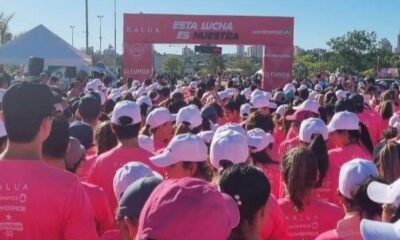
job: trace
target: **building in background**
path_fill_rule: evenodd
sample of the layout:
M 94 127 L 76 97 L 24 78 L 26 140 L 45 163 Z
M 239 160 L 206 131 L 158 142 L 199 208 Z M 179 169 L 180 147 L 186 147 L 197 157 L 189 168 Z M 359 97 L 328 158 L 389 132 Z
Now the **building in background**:
M 245 55 L 245 46 L 243 45 L 237 45 L 237 48 L 236 55 L 240 57 L 244 57 Z
M 263 45 L 254 45 L 252 46 L 248 46 L 247 51 L 247 57 L 260 58 L 262 58 L 263 57 L 264 47 Z

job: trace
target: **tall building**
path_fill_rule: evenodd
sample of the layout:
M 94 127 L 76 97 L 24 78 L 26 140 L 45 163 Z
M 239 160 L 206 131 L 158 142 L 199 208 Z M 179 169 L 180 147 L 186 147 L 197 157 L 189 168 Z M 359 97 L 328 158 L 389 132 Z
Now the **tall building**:
M 186 46 L 182 49 L 182 55 L 185 57 L 189 57 L 194 55 L 194 50 Z
M 263 45 L 252 45 L 247 48 L 247 56 L 250 57 L 261 58 L 263 57 L 264 47 Z
M 396 47 L 397 51 L 395 52 L 400 53 L 400 31 L 399 34 L 397 36 L 397 49 Z
M 242 57 L 245 55 L 245 49 L 244 45 L 237 45 L 237 48 L 236 55 Z
M 392 46 L 390 42 L 387 38 L 383 38 L 383 40 L 382 38 L 380 42 L 379 40 L 378 47 L 384 49 L 385 49 L 391 52 L 392 50 Z

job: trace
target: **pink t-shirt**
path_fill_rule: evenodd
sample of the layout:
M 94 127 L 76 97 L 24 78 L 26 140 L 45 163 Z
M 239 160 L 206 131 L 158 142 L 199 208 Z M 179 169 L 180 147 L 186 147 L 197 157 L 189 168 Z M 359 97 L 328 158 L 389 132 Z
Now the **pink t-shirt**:
M 94 219 L 94 215 L 87 196 L 82 185 L 76 176 L 68 172 L 54 168 L 38 160 L 0 160 L 0 239 L 21 240 L 61 240 L 85 240 L 98 239 Z
M 161 149 L 163 149 L 167 147 L 167 144 L 162 141 L 155 139 L 153 140 L 154 144 L 154 152 L 158 152 Z
M 154 166 L 149 159 L 152 154 L 140 148 L 128 148 L 117 146 L 109 151 L 102 154 L 97 158 L 91 170 L 89 175 L 88 182 L 97 185 L 103 189 L 107 197 L 112 213 L 115 213 L 117 206 L 117 201 L 114 194 L 113 187 L 113 179 L 115 174 L 118 169 L 122 167 L 126 163 L 135 161 L 143 163 L 149 166 L 149 167 L 163 175 L 164 175 L 164 171 Z
M 121 234 L 120 230 L 114 229 L 112 230 L 106 231 L 100 238 L 100 240 L 123 240 L 123 238 Z
M 94 164 L 97 157 L 97 155 L 89 155 L 91 156 L 86 155 L 86 159 L 81 163 L 81 171 L 78 171 L 78 177 L 83 181 L 87 181 L 90 171 Z
M 337 194 L 338 184 L 338 180 L 339 176 L 340 168 L 334 165 L 330 165 L 328 169 L 327 173 L 322 183 L 322 186 L 313 190 L 312 193 L 313 199 L 315 199 L 328 202 L 334 204 L 338 206 L 342 206 L 341 205 L 339 198 Z
M 114 223 L 114 218 L 112 214 L 105 194 L 103 190 L 99 187 L 90 183 L 82 182 L 82 184 L 88 196 L 95 216 L 96 226 L 97 231 L 99 236 L 100 236 L 106 231 L 112 228 Z
M 285 140 L 289 140 L 297 136 L 298 134 L 294 131 L 292 127 L 290 127 L 287 133 Z
M 304 203 L 303 210 L 302 212 L 297 211 L 293 203 L 287 198 L 283 198 L 278 200 L 279 205 L 280 205 L 285 216 L 289 231 L 293 240 L 314 240 L 317 236 L 326 231 L 335 227 L 338 220 L 339 220 L 345 215 L 342 209 L 336 206 L 326 202 L 314 199 L 310 199 L 308 203 Z
M 283 213 L 276 199 L 273 195 L 270 195 L 265 209 L 266 213 L 265 222 L 262 229 L 261 228 L 261 233 L 262 239 L 275 240 L 287 240 L 291 239 L 289 234 Z
M 271 193 L 276 197 L 280 196 L 279 195 L 281 182 L 281 171 L 280 164 L 278 163 L 274 164 L 257 164 L 256 166 L 263 170 L 264 173 L 267 177 L 270 183 L 271 189 Z
M 273 135 L 274 137 L 274 145 L 279 146 L 285 139 L 285 135 L 282 129 L 278 128 L 275 128 L 274 131 Z
M 374 111 L 372 110 L 365 109 L 362 113 L 357 113 L 357 115 L 360 120 L 368 129 L 372 143 L 375 145 L 382 137 L 381 123 L 382 119 L 381 116 Z
M 349 145 L 329 150 L 328 153 L 330 165 L 331 165 L 335 166 L 339 168 L 345 163 L 355 158 L 361 158 L 367 160 L 372 160 L 372 156 L 366 151 L 358 144 L 351 144 Z
M 360 219 L 359 213 L 354 212 L 352 213 L 347 213 L 344 219 L 338 221 L 336 229 L 335 229 L 325 232 L 317 237 L 316 240 L 363 240 L 362 236 L 360 232 L 360 223 L 361 217 Z
M 285 152 L 290 149 L 296 147 L 301 144 L 301 143 L 298 137 L 296 135 L 295 137 L 288 140 L 283 141 L 280 145 L 279 150 L 279 155 L 280 153 L 283 157 L 285 153 Z

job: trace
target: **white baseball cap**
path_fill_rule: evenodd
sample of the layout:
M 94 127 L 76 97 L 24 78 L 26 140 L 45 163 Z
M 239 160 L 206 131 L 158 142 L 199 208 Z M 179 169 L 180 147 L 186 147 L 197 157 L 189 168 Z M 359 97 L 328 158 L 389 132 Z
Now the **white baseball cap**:
M 314 86 L 314 90 L 317 91 L 322 91 L 323 89 L 322 85 L 321 84 L 317 84 Z
M 378 170 L 373 162 L 365 159 L 356 158 L 346 163 L 340 168 L 338 189 L 340 193 L 344 196 L 349 199 L 353 199 L 353 192 L 357 186 L 361 185 L 371 176 L 376 177 L 379 175 Z
M 145 87 L 142 86 L 140 87 L 134 92 L 133 93 L 134 96 L 139 97 L 147 93 L 147 91 Z
M 233 163 L 233 164 L 237 164 L 246 162 L 249 156 L 249 151 L 247 137 L 236 131 L 228 130 L 223 132 L 223 134 L 215 135 L 211 143 L 210 150 L 210 160 L 211 164 L 214 168 L 219 169 L 221 160 L 227 160 Z
M 302 121 L 300 126 L 299 133 L 299 139 L 304 142 L 309 143 L 311 143 L 313 135 L 316 134 L 320 134 L 322 135 L 325 142 L 328 138 L 328 129 L 326 125 L 321 119 L 317 118 L 309 118 L 307 119 Z
M 250 101 L 251 107 L 254 109 L 264 108 L 265 107 L 275 109 L 277 105 L 276 104 L 271 102 L 265 94 L 258 94 L 254 96 L 253 96 Z
M 115 102 L 117 102 L 118 98 L 122 98 L 122 91 L 119 89 L 113 89 L 108 96 L 108 99 L 112 99 Z M 114 91 L 115 90 L 117 91 Z
M 206 131 L 202 131 L 197 134 L 197 136 L 201 137 L 204 141 L 205 143 L 210 144 L 214 136 L 215 132 L 216 131 L 208 130 Z
M 246 104 L 242 104 L 240 108 L 240 114 L 241 118 L 245 118 L 249 117 L 251 108 L 251 105 L 248 103 L 244 103 Z
M 164 150 L 161 154 L 149 157 L 153 164 L 159 167 L 166 167 L 174 164 L 180 162 L 202 162 L 207 161 L 207 153 L 208 149 L 203 139 L 196 135 L 189 133 L 184 134 L 180 134 L 176 136 L 172 139 Z
M 191 81 L 189 84 L 189 90 L 196 90 L 198 86 L 198 85 L 197 81 Z
M 93 91 L 96 93 L 100 96 L 101 104 L 102 105 L 104 105 L 106 103 L 107 99 L 106 95 L 103 91 L 97 90 Z
M 227 132 L 234 131 L 246 137 L 247 141 L 247 144 L 250 146 L 255 146 L 260 144 L 261 140 L 260 138 L 252 135 L 253 136 L 249 136 L 246 131 L 240 124 L 234 123 L 228 123 L 223 125 L 222 125 L 217 128 L 214 135 L 214 138 L 217 138 L 224 135 Z
M 162 125 L 167 122 L 172 122 L 174 121 L 174 117 L 173 116 L 169 111 L 168 109 L 163 107 L 159 107 L 151 111 L 147 116 L 146 120 L 146 124 L 149 125 L 150 129 L 153 129 L 158 127 Z
M 263 130 L 259 128 L 256 128 L 249 131 L 248 132 L 248 136 L 251 138 L 259 138 L 260 140 L 258 144 L 252 145 L 249 142 L 249 146 L 253 148 L 250 151 L 254 153 L 259 152 L 263 150 L 269 146 L 270 144 L 274 142 L 274 140 L 273 136 L 269 133 L 267 133 Z
M 85 91 L 86 92 L 93 90 L 94 91 L 101 90 L 104 86 L 103 82 L 99 79 L 95 78 L 97 79 L 94 79 L 90 81 L 86 84 Z
M 5 125 L 3 121 L 3 120 L 0 119 L 0 137 L 4 137 L 7 136 L 7 131 L 6 133 Z
M 353 113 L 348 111 L 341 111 L 343 112 L 339 112 L 335 113 L 328 125 L 328 130 L 329 132 L 333 132 L 337 130 L 358 130 L 359 128 L 359 119 L 356 114 Z
M 293 109 L 297 111 L 300 110 L 306 110 L 314 113 L 319 114 L 319 111 L 320 105 L 317 101 L 309 99 L 307 99 L 299 105 L 298 106 L 294 106 Z
M 342 99 L 346 99 L 347 95 L 347 91 L 345 91 L 340 89 L 336 91 L 335 94 L 338 100 Z
M 308 88 L 307 85 L 303 84 L 302 83 L 298 89 L 298 91 L 301 91 Z
M 369 184 L 367 190 L 368 197 L 373 201 L 378 203 L 385 204 L 392 204 L 397 207 L 399 207 L 400 203 L 400 179 L 398 179 L 390 185 L 374 181 Z
M 129 186 L 136 181 L 144 177 L 149 177 L 154 176 L 159 178 L 162 179 L 162 176 L 156 172 L 154 172 L 151 168 L 144 164 L 140 162 L 129 162 L 117 170 L 115 175 L 114 176 L 113 181 L 113 185 L 114 193 L 118 201 L 121 197 L 123 193 L 127 188 Z
M 224 90 L 225 91 L 221 91 L 217 93 L 220 99 L 223 100 L 224 100 L 233 96 L 233 94 L 230 94 L 228 91 Z
M 315 100 L 317 95 L 318 95 L 318 92 L 317 92 L 313 90 L 313 91 L 310 92 L 309 95 L 308 99 Z
M 152 105 L 152 101 L 151 98 L 147 95 L 143 95 L 139 97 L 138 98 L 136 101 L 139 106 L 140 107 L 143 103 L 147 105 L 147 106 L 151 108 L 153 104 Z
M 260 94 L 264 95 L 265 93 L 265 92 L 259 89 L 255 89 L 250 95 L 250 99 L 259 94 Z
M 189 105 L 189 106 L 184 107 L 179 110 L 176 117 L 176 125 L 182 124 L 183 122 L 187 122 L 190 124 L 188 128 L 193 129 L 201 125 L 202 124 L 202 120 L 201 113 L 197 106 L 193 105 Z
M 250 87 L 247 88 L 245 88 L 245 89 L 241 91 L 241 95 L 244 95 L 248 101 L 249 100 L 251 99 L 251 92 L 252 94 L 251 89 Z
M 115 105 L 115 106 L 111 115 L 111 123 L 118 125 L 132 125 L 140 123 L 142 120 L 139 106 L 134 102 L 126 100 L 119 102 Z M 132 119 L 132 122 L 128 124 L 124 124 L 120 122 L 120 121 L 122 117 L 128 117 Z
M 396 128 L 399 133 L 400 131 L 400 116 L 396 114 L 392 114 L 394 115 L 389 119 L 389 123 L 388 125 L 393 128 Z
M 138 138 L 138 143 L 139 147 L 151 153 L 154 153 L 155 151 L 154 141 L 153 138 L 145 135 L 139 135 Z
M 367 220 L 363 219 L 361 222 L 360 227 L 361 234 L 364 240 L 375 240 L 379 239 L 384 240 L 400 240 L 400 220 L 399 220 L 394 223 L 388 223 L 384 222 Z
M 282 116 L 284 115 L 284 113 L 289 106 L 286 104 L 282 104 L 284 105 L 281 105 L 277 108 L 275 112 L 277 113 L 275 114 L 278 114 Z
M 296 90 L 296 86 L 295 88 L 294 84 L 290 83 L 288 83 L 284 86 L 283 90 L 284 92 L 289 91 L 295 92 Z

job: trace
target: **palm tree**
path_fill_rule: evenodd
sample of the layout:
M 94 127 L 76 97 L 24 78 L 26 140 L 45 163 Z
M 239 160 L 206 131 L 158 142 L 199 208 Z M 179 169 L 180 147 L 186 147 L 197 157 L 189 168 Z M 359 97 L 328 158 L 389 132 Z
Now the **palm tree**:
M 9 32 L 9 23 L 14 16 L 14 14 L 7 16 L 2 12 L 0 12 L 0 46 L 12 39 L 12 33 Z

